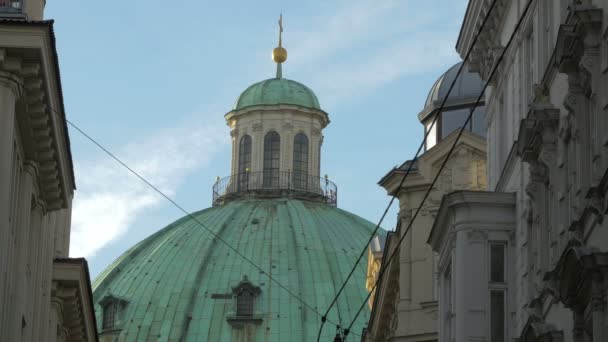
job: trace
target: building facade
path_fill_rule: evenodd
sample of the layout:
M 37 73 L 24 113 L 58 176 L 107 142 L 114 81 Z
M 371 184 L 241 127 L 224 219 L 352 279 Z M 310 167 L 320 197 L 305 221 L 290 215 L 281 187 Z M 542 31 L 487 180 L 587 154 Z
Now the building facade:
M 465 65 L 460 77 L 456 78 L 461 62 L 452 67 L 436 81 L 429 94 L 424 107 L 418 117 L 428 135 L 425 144 L 425 151 L 412 166 L 410 174 L 401 182 L 412 162 L 408 161 L 391 171 L 380 180 L 379 184 L 386 189 L 389 195 L 396 195 L 399 201 L 399 221 L 396 231 L 389 234 L 384 247 L 375 241 L 369 249 L 367 289 L 372 291 L 382 267 L 388 268 L 371 299 L 372 315 L 364 337 L 364 341 L 437 341 L 438 287 L 436 281 L 437 259 L 430 246 L 426 242 L 443 195 L 454 190 L 481 190 L 486 188 L 486 148 L 483 125 L 485 110 L 483 103 L 474 111 L 473 117 L 458 142 L 454 152 L 426 201 L 422 201 L 450 148 L 454 144 L 458 132 L 481 92 L 482 82 L 478 75 L 472 72 Z M 407 234 L 407 227 L 421 202 L 422 208 Z M 439 109 L 453 81 L 457 81 L 440 113 Z M 386 262 L 396 248 L 398 256 L 387 267 Z M 431 127 L 431 121 L 437 116 L 436 124 Z M 406 234 L 400 246 L 398 241 Z
M 608 148 L 606 131 L 608 127 L 608 1 L 600 0 L 534 0 L 513 42 L 486 93 L 488 152 L 488 192 L 466 192 L 450 194 L 444 198 L 429 241 L 440 257 L 440 342 L 480 340 L 498 342 L 514 340 L 527 341 L 606 341 L 608 337 L 608 229 L 607 224 Z M 497 9 L 491 12 L 491 17 L 470 58 L 470 67 L 486 80 L 529 1 L 499 1 Z M 468 6 L 457 45 L 458 52 L 464 57 L 492 1 L 472 0 Z
M 72 200 L 75 187 L 53 28 L 53 21 L 43 21 L 44 0 L 12 1 L 0 1 L 0 341 L 97 341 L 88 271 L 85 259 L 68 259 Z

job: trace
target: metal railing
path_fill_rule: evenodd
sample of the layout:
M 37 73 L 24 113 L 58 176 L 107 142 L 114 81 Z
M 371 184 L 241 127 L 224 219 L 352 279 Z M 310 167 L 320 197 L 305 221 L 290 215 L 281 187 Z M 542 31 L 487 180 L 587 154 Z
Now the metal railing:
M 21 13 L 22 11 L 23 0 L 0 0 L 0 16 L 3 14 L 9 13 L 13 14 L 14 13 Z
M 225 200 L 236 197 L 240 194 L 253 193 L 257 193 L 266 195 L 276 193 L 282 191 L 288 191 L 308 197 L 319 198 L 326 203 L 337 207 L 337 186 L 325 177 L 312 176 L 305 173 L 286 171 L 266 171 L 264 172 L 249 172 L 233 175 L 222 179 L 218 179 L 213 186 L 212 202 L 214 206 L 219 204 Z

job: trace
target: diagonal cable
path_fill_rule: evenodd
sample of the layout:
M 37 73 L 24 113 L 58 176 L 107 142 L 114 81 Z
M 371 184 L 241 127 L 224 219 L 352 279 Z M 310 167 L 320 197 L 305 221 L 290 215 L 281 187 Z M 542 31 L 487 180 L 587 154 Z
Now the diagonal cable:
M 385 272 L 399 249 L 398 249 L 409 231 L 410 231 L 413 223 L 421 209 L 425 201 L 432 190 L 441 173 L 454 150 L 466 126 L 470 120 L 474 111 L 483 98 L 485 91 L 496 72 L 516 35 L 533 1 L 534 0 L 529 0 L 527 5 L 517 23 L 509 39 L 497 61 L 494 65 L 491 72 L 480 93 L 475 103 L 471 109 L 467 117 L 456 138 L 441 165 L 439 169 L 416 211 L 403 234 L 399 240 L 399 242 L 391 254 L 385 265 L 383 265 L 379 273 L 378 278 L 372 289 L 363 302 L 354 318 L 344 332 L 344 335 L 347 336 L 354 323 L 365 306 L 365 304 L 381 280 Z
M 307 308 L 320 316 L 322 316 L 320 312 L 302 299 L 288 288 L 275 279 L 268 273 L 246 256 L 244 255 L 214 232 L 194 216 L 187 211 L 174 200 L 159 189 L 117 157 L 102 145 L 69 120 L 65 119 L 67 123 L 108 155 L 122 166 L 163 197 L 181 211 L 203 228 L 213 235 L 217 239 L 250 264 L 261 273 L 267 276 L 272 281 Z
M 474 38 L 470 47 L 465 56 L 463 61 L 449 87 L 447 92 L 442 101 L 428 129 L 427 129 L 414 157 L 410 162 L 407 169 L 398 186 L 397 189 L 401 188 L 411 171 L 413 166 L 417 160 L 427 138 L 436 122 L 439 115 L 443 110 L 448 98 L 460 75 L 483 29 L 484 28 L 495 5 L 498 0 L 493 0 L 481 25 L 478 32 Z M 323 327 L 330 311 L 336 303 L 348 282 L 354 273 L 358 265 L 365 254 L 369 245 L 372 241 L 396 198 L 398 192 L 395 192 L 391 198 L 378 223 L 370 236 L 368 242 L 364 247 L 357 260 L 329 306 L 325 313 L 321 318 L 322 322 L 318 333 L 317 342 L 319 342 Z

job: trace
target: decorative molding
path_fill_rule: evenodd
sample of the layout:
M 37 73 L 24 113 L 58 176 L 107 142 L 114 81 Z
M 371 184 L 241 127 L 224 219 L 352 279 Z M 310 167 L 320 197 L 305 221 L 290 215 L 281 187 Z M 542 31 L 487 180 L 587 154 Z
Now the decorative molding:
M 471 243 L 484 243 L 486 242 L 488 238 L 488 234 L 485 230 L 477 229 L 467 230 L 467 238 L 470 244 Z
M 73 188 L 73 179 L 68 179 L 65 167 L 70 167 L 68 160 L 64 161 L 59 157 L 70 153 L 60 149 L 70 147 L 63 143 L 62 134 L 56 129 L 58 120 L 63 120 L 60 114 L 55 112 L 51 104 L 51 97 L 55 95 L 50 92 L 47 82 L 48 75 L 45 75 L 40 65 L 42 60 L 27 58 L 22 49 L 0 49 L 0 83 L 10 87 L 18 100 L 24 103 L 24 113 L 17 115 L 20 125 L 20 131 L 22 139 L 34 142 L 23 146 L 26 158 L 36 161 L 39 166 L 39 176 L 37 180 L 41 195 L 47 209 L 52 210 L 67 208 L 69 194 Z
M 283 130 L 289 131 L 293 131 L 294 127 L 293 123 L 289 122 L 284 122 L 282 126 Z

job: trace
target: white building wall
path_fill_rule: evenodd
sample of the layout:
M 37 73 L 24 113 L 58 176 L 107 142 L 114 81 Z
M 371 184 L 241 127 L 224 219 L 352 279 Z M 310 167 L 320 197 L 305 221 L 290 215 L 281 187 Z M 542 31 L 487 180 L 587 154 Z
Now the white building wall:
M 68 331 L 70 340 L 94 341 L 94 325 L 91 304 L 82 300 L 89 295 L 81 290 L 91 286 L 85 276 L 86 261 L 77 260 L 81 278 L 77 282 L 67 280 L 60 285 L 67 289 L 76 286 L 77 290 L 63 293 L 53 292 L 51 288 L 59 286 L 55 271 L 55 260 L 68 258 L 71 209 L 74 187 L 67 135 L 60 106 L 60 87 L 58 71 L 55 67 L 55 49 L 51 23 L 28 23 L 15 17 L 11 24 L 1 24 L 0 45 L 0 341 L 20 342 L 59 341 Z M 25 1 L 23 16 L 32 19 L 41 19 L 44 1 Z M 69 321 L 63 321 L 63 316 L 70 314 L 67 305 L 80 311 Z M 60 313 L 51 311 L 52 302 L 61 306 Z M 86 335 L 84 339 L 77 337 L 80 332 Z M 57 321 L 53 316 L 61 315 Z M 60 323 L 59 327 L 51 321 Z
M 514 257 L 512 305 L 515 309 L 509 335 L 513 338 L 540 338 L 540 324 L 547 331 L 542 337 L 554 342 L 558 336 L 565 341 L 595 341 L 608 339 L 608 315 L 607 310 L 608 280 L 605 269 L 605 254 L 608 250 L 608 237 L 605 216 L 607 207 L 606 192 L 608 157 L 608 105 L 608 0 L 535 0 L 527 18 L 486 94 L 488 135 L 488 184 L 491 191 L 512 192 L 516 194 Z M 483 46 L 505 45 L 528 0 L 500 1 L 500 9 L 492 22 L 494 33 L 479 41 Z M 488 6 L 488 0 L 472 0 L 457 49 L 463 56 L 468 48 L 467 43 L 476 32 L 470 22 L 482 20 L 476 7 Z M 483 78 L 487 79 L 498 53 L 482 47 L 473 59 Z M 591 293 L 574 290 L 575 286 L 592 288 Z M 582 265 L 574 269 L 569 262 L 578 262 Z

